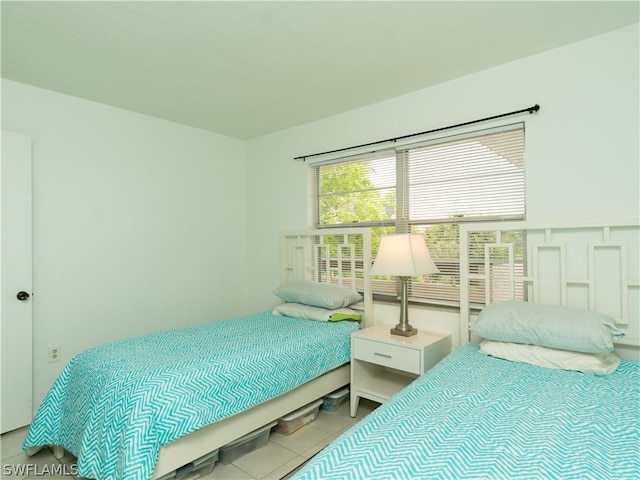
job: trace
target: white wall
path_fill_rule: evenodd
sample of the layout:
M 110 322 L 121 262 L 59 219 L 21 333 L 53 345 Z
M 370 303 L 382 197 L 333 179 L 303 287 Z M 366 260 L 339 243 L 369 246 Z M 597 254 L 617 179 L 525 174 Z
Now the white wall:
M 2 129 L 31 135 L 33 144 L 33 254 L 34 408 L 38 405 L 64 365 L 75 353 L 98 343 L 157 330 L 196 324 L 244 312 L 246 307 L 246 236 L 245 142 L 10 81 L 2 81 Z M 62 363 L 47 364 L 47 346 L 62 345 Z M 235 203 L 237 212 L 228 207 Z
M 512 117 L 504 122 L 524 120 L 526 124 L 527 180 L 526 191 L 528 220 L 636 215 L 640 214 L 639 187 L 639 30 L 637 25 L 471 75 L 411 94 L 250 141 L 248 150 L 249 260 L 256 274 L 252 276 L 249 297 L 255 308 L 273 305 L 277 299 L 270 293 L 279 282 L 277 258 L 269 253 L 276 250 L 278 233 L 283 229 L 302 228 L 311 224 L 307 209 L 311 193 L 305 164 L 292 161 L 293 157 L 414 133 L 525 108 L 538 103 L 542 108 L 537 114 Z M 419 327 L 442 330 L 456 327 L 457 315 L 411 308 L 411 323 Z M 396 322 L 397 307 L 377 305 L 375 322 Z

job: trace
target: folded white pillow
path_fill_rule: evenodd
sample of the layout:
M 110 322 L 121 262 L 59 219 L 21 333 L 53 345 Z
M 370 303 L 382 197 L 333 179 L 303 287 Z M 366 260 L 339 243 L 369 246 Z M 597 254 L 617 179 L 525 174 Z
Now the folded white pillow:
M 363 315 L 359 312 L 345 307 L 337 309 L 328 309 L 296 303 L 284 303 L 275 307 L 272 313 L 275 315 L 281 315 L 301 319 L 334 322 L 344 320 L 349 320 L 360 321 Z
M 512 361 L 526 363 L 548 368 L 578 371 L 588 374 L 599 375 L 608 375 L 614 372 L 619 365 L 620 361 L 619 357 L 613 353 L 586 353 L 548 348 L 540 346 L 485 340 L 480 344 L 480 352 L 487 355 Z

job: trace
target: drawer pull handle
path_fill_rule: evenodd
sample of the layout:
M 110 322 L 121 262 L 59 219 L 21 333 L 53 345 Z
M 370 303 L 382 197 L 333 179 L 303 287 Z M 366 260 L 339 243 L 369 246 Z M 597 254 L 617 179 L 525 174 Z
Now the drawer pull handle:
M 388 355 L 380 353 L 374 352 L 374 355 L 390 359 L 393 357 L 390 355 Z

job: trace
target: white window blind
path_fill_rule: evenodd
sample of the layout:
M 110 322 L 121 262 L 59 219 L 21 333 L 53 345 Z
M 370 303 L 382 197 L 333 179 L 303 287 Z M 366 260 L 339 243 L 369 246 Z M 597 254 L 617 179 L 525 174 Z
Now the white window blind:
M 521 129 L 486 134 L 475 137 L 398 151 L 401 162 L 405 162 L 408 175 L 408 192 L 409 220 L 419 222 L 457 218 L 483 218 L 491 217 L 502 218 L 524 218 L 524 135 Z
M 348 224 L 374 227 L 372 240 L 375 257 L 380 235 L 407 232 L 423 234 L 430 252 L 441 274 L 412 280 L 409 289 L 410 300 L 450 305 L 459 303 L 458 223 L 476 221 L 525 219 L 525 168 L 524 125 L 520 123 L 499 128 L 423 142 L 399 147 L 392 151 L 377 152 L 313 167 L 316 180 L 316 227 L 321 228 Z M 373 278 L 374 294 L 397 296 L 396 278 Z M 500 296 L 498 287 L 495 295 Z M 501 262 L 498 254 L 496 262 Z

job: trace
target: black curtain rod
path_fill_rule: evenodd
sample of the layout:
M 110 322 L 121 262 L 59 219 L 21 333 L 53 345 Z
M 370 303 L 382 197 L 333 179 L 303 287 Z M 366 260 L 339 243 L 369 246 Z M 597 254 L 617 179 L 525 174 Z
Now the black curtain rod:
M 531 114 L 540 110 L 540 106 L 537 104 L 528 108 L 488 117 L 466 122 L 416 133 L 392 138 L 338 149 L 312 154 L 294 157 L 294 160 L 301 160 L 305 161 L 307 158 L 346 151 L 354 149 L 396 141 L 418 136 L 469 125 L 495 119 L 519 114 L 527 112 Z

